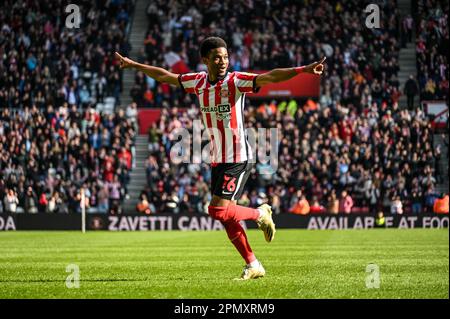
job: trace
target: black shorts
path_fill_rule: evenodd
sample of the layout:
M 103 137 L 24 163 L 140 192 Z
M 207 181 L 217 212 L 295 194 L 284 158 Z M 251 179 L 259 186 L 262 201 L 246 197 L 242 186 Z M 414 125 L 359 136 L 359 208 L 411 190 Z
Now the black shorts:
M 249 176 L 254 165 L 253 163 L 245 162 L 240 163 L 223 163 L 212 166 L 211 187 L 211 193 L 224 199 L 231 200 L 238 200 L 241 196 Z

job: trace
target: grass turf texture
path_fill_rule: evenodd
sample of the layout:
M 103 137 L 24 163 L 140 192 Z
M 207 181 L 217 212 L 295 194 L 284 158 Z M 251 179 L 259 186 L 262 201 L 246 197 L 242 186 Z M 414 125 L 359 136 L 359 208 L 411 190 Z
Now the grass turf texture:
M 279 230 L 273 243 L 267 244 L 259 230 L 248 230 L 248 236 L 254 251 L 267 270 L 266 278 L 248 281 L 233 281 L 242 271 L 243 262 L 223 232 L 90 232 L 83 234 L 76 232 L 0 232 L 0 298 L 296 298 L 449 298 L 449 230 L 398 229 L 323 231 L 291 230 Z M 379 289 L 367 289 L 365 285 L 366 277 L 366 267 L 370 262 L 379 265 L 381 282 Z M 80 288 L 66 289 L 67 264 L 77 264 L 80 268 Z

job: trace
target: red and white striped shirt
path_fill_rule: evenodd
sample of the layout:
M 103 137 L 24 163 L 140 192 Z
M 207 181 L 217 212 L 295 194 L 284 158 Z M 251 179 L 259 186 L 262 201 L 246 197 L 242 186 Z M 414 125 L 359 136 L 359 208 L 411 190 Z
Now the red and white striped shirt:
M 257 74 L 253 74 L 240 72 L 228 72 L 224 78 L 219 80 L 215 83 L 209 83 L 207 72 L 193 73 L 183 74 L 179 76 L 179 81 L 181 85 L 186 92 L 196 94 L 199 99 L 203 122 L 210 135 L 210 144 L 212 157 L 211 163 L 237 163 L 246 161 L 252 159 L 252 152 L 246 136 L 244 124 L 244 109 L 245 93 L 257 92 L 255 81 Z

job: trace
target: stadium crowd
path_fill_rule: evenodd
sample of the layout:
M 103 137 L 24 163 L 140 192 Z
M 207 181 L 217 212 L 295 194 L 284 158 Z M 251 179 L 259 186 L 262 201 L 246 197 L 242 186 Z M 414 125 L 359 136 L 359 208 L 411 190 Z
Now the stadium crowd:
M 214 2 L 197 0 L 187 1 L 171 1 L 155 0 L 148 6 L 149 27 L 138 62 L 167 67 L 176 71 L 205 69 L 198 57 L 198 45 L 206 35 L 215 34 L 228 40 L 230 52 L 230 65 L 233 70 L 256 70 L 305 65 L 327 55 L 327 76 L 323 78 L 321 98 L 317 101 L 263 101 L 247 100 L 245 115 L 248 128 L 277 128 L 280 134 L 278 167 L 274 175 L 260 173 L 269 167 L 257 162 L 239 204 L 256 206 L 269 201 L 275 213 L 288 212 L 302 214 L 327 211 L 333 213 L 367 212 L 416 213 L 431 211 L 436 200 L 435 185 L 442 177 L 437 164 L 440 154 L 434 149 L 431 124 L 419 106 L 401 110 L 397 103 L 401 94 L 397 78 L 399 49 L 403 44 L 399 32 L 401 23 L 395 1 L 384 2 L 380 29 L 364 28 L 365 17 L 353 2 L 329 1 L 261 1 L 255 0 Z M 129 50 L 125 37 L 133 1 L 81 1 L 82 8 L 87 8 L 86 26 L 80 29 L 66 29 L 60 17 L 67 15 L 58 1 L 8 1 L 0 10 L 1 31 L 0 38 L 0 89 L 0 211 L 55 212 L 79 211 L 80 189 L 84 189 L 91 211 L 120 213 L 122 200 L 127 196 L 126 187 L 133 164 L 133 145 L 136 132 L 134 103 L 128 110 L 109 115 L 97 112 L 93 106 L 109 94 L 119 100 L 121 76 L 112 53 L 118 51 L 126 55 Z M 136 209 L 147 214 L 161 211 L 172 212 L 208 213 L 210 172 L 209 164 L 174 164 L 170 159 L 174 128 L 185 127 L 192 131 L 193 121 L 201 118 L 195 98 L 137 72 L 130 94 L 138 106 L 161 107 L 161 119 L 149 129 L 149 156 L 146 163 L 147 186 Z M 448 32 L 442 20 L 446 13 L 424 10 L 419 13 L 430 21 L 418 24 L 418 72 L 426 75 L 418 80 L 422 94 L 431 78 L 439 88 L 431 93 L 438 97 L 443 82 L 448 81 L 446 56 L 441 55 Z M 428 52 L 419 52 L 422 45 L 437 46 Z
M 400 47 L 411 39 L 412 17 L 400 21 L 395 1 L 388 1 L 381 7 L 385 14 L 380 30 L 365 28 L 357 7 L 351 2 L 338 2 L 308 1 L 308 4 L 278 1 L 245 1 L 245 5 L 230 2 L 216 3 L 205 10 L 198 1 L 168 3 L 155 0 L 148 8 L 150 25 L 145 41 L 145 51 L 141 52 L 141 62 L 170 67 L 167 51 L 177 54 L 190 70 L 204 70 L 198 55 L 198 44 L 206 34 L 216 34 L 228 40 L 230 47 L 230 64 L 233 70 L 251 70 L 293 66 L 307 64 L 326 54 L 328 76 L 324 78 L 322 93 L 318 103 L 310 101 L 304 105 L 297 105 L 297 101 L 271 102 L 266 103 L 247 100 L 246 120 L 249 127 L 277 127 L 281 134 L 279 165 L 275 175 L 255 174 L 266 168 L 258 163 L 247 185 L 248 189 L 241 198 L 242 204 L 258 205 L 268 200 L 276 213 L 289 211 L 293 213 L 370 211 L 375 212 L 381 209 L 392 213 L 432 211 L 435 198 L 436 178 L 440 178 L 438 156 L 433 147 L 433 135 L 430 123 L 418 106 L 405 111 L 399 108 L 398 55 Z M 172 130 L 177 127 L 192 128 L 192 121 L 200 118 L 193 98 L 154 81 L 137 72 L 134 98 L 141 96 L 146 106 L 163 107 L 161 120 L 149 130 L 149 148 L 151 153 L 147 163 L 148 187 L 143 193 L 148 211 L 179 211 L 184 210 L 206 212 L 206 206 L 209 201 L 208 186 L 210 175 L 208 166 L 191 164 L 175 166 L 169 162 Z M 189 106 L 189 111 L 179 111 L 177 106 Z M 400 35 L 401 24 L 405 31 Z
M 128 119 L 123 109 L 114 114 L 106 115 L 100 114 L 89 106 L 85 111 L 81 111 L 74 105 L 70 108 L 65 104 L 55 110 L 51 105 L 45 111 L 41 111 L 35 106 L 12 111 L 5 109 L 0 112 L 0 195 L 1 200 L 0 211 L 37 213 L 38 212 L 59 213 L 80 212 L 81 190 L 83 188 L 86 197 L 85 206 L 88 211 L 105 213 L 109 211 L 120 214 L 122 201 L 127 195 L 127 184 L 129 180 L 129 173 L 132 168 L 135 131 L 132 119 Z
M 267 201 L 271 203 L 276 213 L 285 212 L 304 214 L 311 212 L 376 212 L 380 210 L 396 213 L 409 212 L 413 213 L 432 212 L 434 203 L 438 195 L 434 192 L 438 175 L 431 123 L 419 107 L 412 111 L 402 110 L 395 104 L 382 103 L 379 107 L 375 101 L 360 113 L 355 106 L 350 107 L 338 104 L 334 107 L 321 107 L 317 104 L 315 109 L 311 109 L 312 101 L 299 106 L 292 100 L 290 109 L 276 102 L 257 104 L 251 101 L 245 112 L 248 128 L 277 127 L 280 133 L 278 169 L 274 175 L 260 173 L 268 166 L 258 161 L 240 201 L 255 206 Z M 170 211 L 177 212 L 182 210 L 206 212 L 205 206 L 209 202 L 208 184 L 211 179 L 209 165 L 188 163 L 177 165 L 170 161 L 170 151 L 177 141 L 173 134 L 173 128 L 184 127 L 192 131 L 193 120 L 198 119 L 198 109 L 181 110 L 175 109 L 163 109 L 160 121 L 149 129 L 149 143 L 150 155 L 147 162 L 148 188 L 143 192 L 151 207 L 150 211 Z
M 418 79 L 421 98 L 425 100 L 441 99 L 448 101 L 449 95 L 449 72 L 448 68 L 449 42 L 449 30 L 448 26 L 449 10 L 449 2 L 437 0 L 417 0 L 418 7 L 417 17 L 420 22 L 417 26 L 417 39 L 416 43 Z
M 127 196 L 126 186 L 132 166 L 132 156 L 135 131 L 134 118 L 128 118 L 123 110 L 112 114 L 99 113 L 94 105 L 108 96 L 113 96 L 118 103 L 121 86 L 120 73 L 113 55 L 115 50 L 129 52 L 126 34 L 129 27 L 129 16 L 135 1 L 116 0 L 95 2 L 84 0 L 76 2 L 82 13 L 79 29 L 66 26 L 68 14 L 65 10 L 66 6 L 62 1 L 17 1 L 5 0 L 0 9 L 0 184 L 0 212 L 63 212 L 80 211 L 80 189 L 84 188 L 87 199 L 86 204 L 89 210 L 103 212 L 120 210 L 120 201 Z
M 227 40 L 230 52 L 230 65 L 233 70 L 266 70 L 278 67 L 287 67 L 309 64 L 326 55 L 328 76 L 324 80 L 322 102 L 325 106 L 340 101 L 345 104 L 354 104 L 361 112 L 361 104 L 371 104 L 370 98 L 377 101 L 388 100 L 397 101 L 400 95 L 398 80 L 396 76 L 398 70 L 399 32 L 401 23 L 395 1 L 386 1 L 382 7 L 382 16 L 389 19 L 381 19 L 381 29 L 365 28 L 365 16 L 361 14 L 360 5 L 351 1 L 256 1 L 251 0 L 240 2 L 228 1 L 214 2 L 209 6 L 204 6 L 204 1 L 166 1 L 160 0 L 151 2 L 148 8 L 149 26 L 144 43 L 146 48 L 140 53 L 139 62 L 171 68 L 176 72 L 205 70 L 198 53 L 200 43 L 206 35 L 215 34 Z M 161 107 L 166 106 L 187 106 L 193 101 L 189 95 L 182 96 L 178 89 L 171 89 L 167 84 L 160 84 L 145 76 L 137 71 L 131 97 L 140 105 Z
M 399 17 L 395 2 L 387 2 L 382 8 L 389 18 L 380 30 L 372 30 L 360 27 L 358 12 L 351 3 L 329 2 L 305 6 L 298 3 L 247 1 L 245 6 L 234 7 L 233 3 L 218 3 L 206 10 L 190 3 L 189 9 L 182 4 L 165 5 L 163 1 L 156 1 L 147 9 L 151 22 L 145 41 L 146 49 L 141 55 L 142 62 L 158 65 L 165 65 L 164 52 L 175 51 L 191 70 L 204 70 L 198 58 L 198 44 L 204 34 L 213 33 L 230 40 L 230 65 L 236 70 L 262 69 L 305 64 L 324 54 L 328 56 L 327 69 L 330 76 L 325 78 L 321 98 L 316 106 L 294 106 L 296 101 L 289 102 L 290 115 L 285 113 L 286 102 L 279 103 L 254 104 L 245 111 L 249 127 L 279 127 L 283 137 L 280 147 L 279 170 L 268 181 L 260 174 L 253 174 L 248 184 L 249 191 L 244 194 L 241 200 L 245 204 L 258 205 L 265 201 L 270 201 L 276 212 L 289 211 L 296 213 L 324 211 L 338 212 L 387 210 L 400 213 L 404 211 L 432 211 L 436 178 L 440 178 L 438 155 L 433 148 L 433 136 L 430 124 L 420 108 L 400 110 L 397 103 L 400 96 L 397 77 L 399 41 Z M 197 116 L 191 97 L 179 95 L 137 73 L 136 84 L 147 97 L 158 97 L 147 101 L 147 105 L 163 106 L 172 105 L 190 105 L 191 111 L 178 114 L 176 108 L 171 111 L 164 110 L 160 122 L 149 130 L 150 156 L 147 163 L 148 185 L 145 196 L 153 210 L 180 210 L 181 205 L 194 210 L 206 212 L 205 204 L 209 201 L 207 187 L 210 177 L 207 165 L 182 165 L 177 168 L 169 165 L 170 133 L 174 127 L 191 127 Z M 411 16 L 403 21 L 408 41 L 411 37 Z M 264 168 L 259 164 L 254 172 Z M 291 43 L 287 47 L 279 43 Z M 300 15 L 303 19 L 293 19 Z
M 15 108 L 35 105 L 40 109 L 50 104 L 58 108 L 64 102 L 84 108 L 90 103 L 102 102 L 105 96 L 114 96 L 118 103 L 121 87 L 121 80 L 114 54 L 115 50 L 127 53 L 129 50 L 126 35 L 129 17 L 134 1 L 115 0 L 111 1 L 93 1 L 86 0 L 78 1 L 82 19 L 79 28 L 66 28 L 66 18 L 70 20 L 69 13 L 65 12 L 66 5 L 61 1 L 22 1 L 4 0 L 0 9 L 0 88 L 0 106 Z

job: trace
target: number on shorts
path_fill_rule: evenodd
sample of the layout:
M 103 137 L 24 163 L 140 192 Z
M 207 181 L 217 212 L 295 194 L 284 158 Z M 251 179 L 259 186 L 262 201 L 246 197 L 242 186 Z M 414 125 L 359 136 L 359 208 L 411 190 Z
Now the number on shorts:
M 236 188 L 236 177 L 232 177 L 230 176 L 224 175 L 224 182 L 222 188 L 230 192 L 234 192 Z

